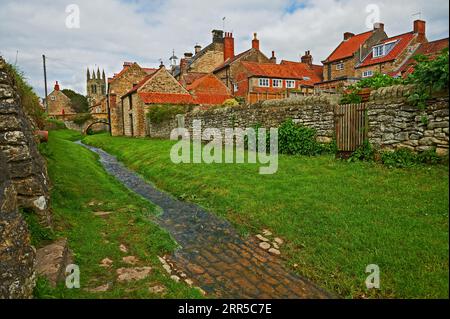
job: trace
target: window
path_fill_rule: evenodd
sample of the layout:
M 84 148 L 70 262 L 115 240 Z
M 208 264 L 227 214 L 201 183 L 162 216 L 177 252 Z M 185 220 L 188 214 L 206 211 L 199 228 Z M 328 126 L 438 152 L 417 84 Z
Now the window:
M 373 48 L 373 57 L 375 58 L 380 57 L 385 55 L 385 46 L 383 45 L 379 46 L 377 46 Z
M 237 92 L 239 88 L 237 83 L 235 83 L 234 82 L 233 87 L 234 92 Z
M 344 63 L 340 63 L 336 65 L 336 70 L 338 70 L 339 71 L 344 69 Z
M 55 96 L 51 96 L 51 100 L 54 101 L 56 100 Z
M 286 88 L 295 88 L 295 80 L 286 80 Z
M 283 86 L 283 80 L 277 79 L 273 79 L 272 82 L 273 87 L 276 88 L 282 88 Z
M 373 71 L 371 70 L 366 70 L 368 71 L 363 71 L 362 77 L 365 78 L 374 76 L 373 75 Z
M 262 87 L 267 87 L 271 86 L 269 84 L 269 79 L 264 78 L 260 78 L 259 81 L 259 86 Z

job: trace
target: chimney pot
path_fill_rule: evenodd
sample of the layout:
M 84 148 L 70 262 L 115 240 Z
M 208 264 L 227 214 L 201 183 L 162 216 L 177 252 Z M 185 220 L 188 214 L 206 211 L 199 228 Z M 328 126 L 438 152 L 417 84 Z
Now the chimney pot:
M 376 23 L 374 23 L 374 30 L 379 30 L 377 29 L 384 30 L 384 23 L 378 22 Z
M 345 41 L 353 37 L 355 34 L 350 32 L 345 32 L 344 35 L 344 41 Z
M 60 89 L 60 87 L 58 81 L 56 81 L 54 88 L 55 91 L 59 91 Z
M 254 37 L 252 41 L 252 48 L 258 50 L 259 50 L 260 46 L 259 40 L 257 38 L 257 33 L 254 33 Z
M 276 60 L 275 51 L 272 51 L 272 55 L 270 59 L 270 62 L 276 64 L 277 58 Z

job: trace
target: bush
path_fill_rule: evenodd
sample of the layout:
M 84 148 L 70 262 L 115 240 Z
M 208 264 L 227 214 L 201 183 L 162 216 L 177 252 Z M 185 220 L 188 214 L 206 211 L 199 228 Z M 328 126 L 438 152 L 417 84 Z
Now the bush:
M 358 104 L 362 102 L 362 97 L 359 95 L 358 94 L 359 90 L 354 90 L 347 94 L 344 94 L 339 102 L 339 104 L 343 105 L 346 104 Z
M 239 106 L 240 104 L 236 99 L 232 98 L 231 99 L 227 99 L 227 100 L 223 102 L 222 106 L 228 107 L 227 106 L 233 107 L 234 106 Z
M 427 164 L 435 164 L 444 163 L 445 159 L 438 156 L 435 149 L 433 149 L 416 154 L 408 149 L 399 149 L 392 152 L 383 152 L 381 155 L 381 159 L 382 163 L 390 167 L 402 168 L 411 167 L 416 165 Z
M 349 162 L 362 161 L 372 161 L 374 160 L 375 152 L 368 140 L 365 140 L 363 144 L 355 151 L 352 154 L 348 160 Z
M 192 105 L 156 105 L 151 107 L 146 115 L 150 122 L 154 124 L 158 124 L 168 120 L 172 120 L 178 114 L 184 114 L 188 112 L 192 109 Z

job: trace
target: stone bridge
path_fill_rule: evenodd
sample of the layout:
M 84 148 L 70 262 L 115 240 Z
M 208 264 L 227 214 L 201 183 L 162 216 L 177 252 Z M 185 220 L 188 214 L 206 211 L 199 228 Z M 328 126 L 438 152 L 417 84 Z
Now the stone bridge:
M 60 120 L 64 121 L 67 128 L 78 131 L 82 132 L 83 134 L 87 134 L 88 130 L 92 129 L 95 131 L 101 131 L 108 130 L 109 125 L 108 117 L 108 113 L 92 113 L 92 118 L 88 120 L 81 124 L 74 123 L 75 117 L 76 119 L 77 114 L 72 114 L 56 117 Z

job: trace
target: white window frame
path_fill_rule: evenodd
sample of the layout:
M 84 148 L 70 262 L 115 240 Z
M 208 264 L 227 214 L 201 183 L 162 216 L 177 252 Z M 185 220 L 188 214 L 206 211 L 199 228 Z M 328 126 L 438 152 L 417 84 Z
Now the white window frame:
M 233 87 L 234 92 L 237 92 L 239 88 L 238 84 L 236 82 L 235 84 L 234 82 Z
M 56 99 L 56 97 L 54 96 L 52 96 L 50 97 L 51 101 L 55 101 Z
M 272 87 L 275 88 L 283 88 L 283 80 L 281 79 L 272 79 Z M 279 85 L 274 84 L 276 83 L 279 83 Z
M 362 76 L 362 78 L 368 78 L 373 76 L 373 71 L 371 70 L 365 70 L 367 71 L 363 71 Z
M 261 87 L 270 87 L 270 80 L 266 78 L 259 78 L 258 81 L 258 86 Z
M 373 57 L 376 58 L 385 56 L 385 45 L 383 44 L 384 45 L 380 45 L 373 47 L 372 52 L 373 50 Z
M 286 88 L 291 89 L 295 88 L 295 80 L 286 80 Z
M 336 64 L 336 70 L 339 71 L 344 70 L 344 63 L 340 63 Z

